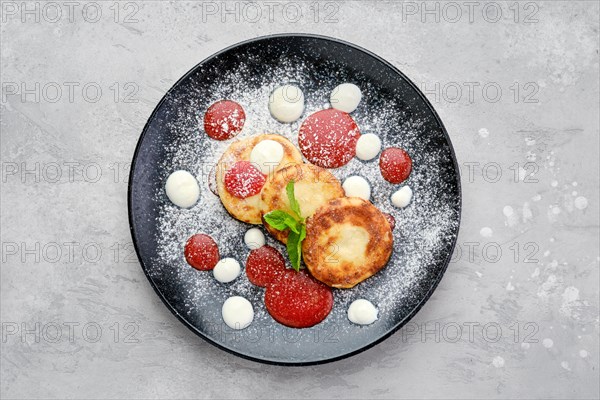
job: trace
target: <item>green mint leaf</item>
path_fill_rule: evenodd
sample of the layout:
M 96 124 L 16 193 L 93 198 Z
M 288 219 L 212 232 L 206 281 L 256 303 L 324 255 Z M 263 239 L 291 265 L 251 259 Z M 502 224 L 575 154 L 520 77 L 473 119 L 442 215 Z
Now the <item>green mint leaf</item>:
M 300 260 L 301 254 L 299 250 L 301 242 L 300 241 L 300 234 L 296 233 L 297 232 L 290 231 L 287 240 L 287 249 L 289 258 L 291 263 L 294 270 L 299 271 L 300 267 Z
M 299 245 L 301 245 L 301 243 L 306 237 L 307 232 L 306 230 L 306 226 L 305 224 L 301 224 L 300 227 L 300 234 Z M 300 250 L 301 252 L 301 247 Z
M 275 210 L 264 215 L 264 219 L 269 225 L 275 229 L 280 230 L 284 230 L 288 227 L 285 221 L 291 216 L 287 213 L 283 211 L 279 210 Z
M 300 208 L 299 204 L 296 198 L 295 199 L 294 186 L 295 183 L 292 179 L 286 186 L 286 190 L 291 210 L 297 215 L 298 219 L 302 219 L 301 215 Z
M 294 270 L 299 271 L 300 269 L 301 258 L 302 250 L 302 242 L 306 236 L 306 228 L 304 224 L 300 224 L 300 232 L 298 233 L 291 231 L 289 233 L 287 241 L 287 249 L 289 258 L 291 263 Z
M 300 233 L 300 229 L 299 227 L 301 224 L 294 219 L 294 218 L 290 216 L 290 219 L 287 219 L 286 222 L 288 228 L 293 232 L 298 233 L 296 234 Z
M 298 226 L 299 224 L 293 216 L 284 211 L 280 210 L 275 210 L 264 215 L 265 220 L 269 225 L 275 229 L 282 231 L 288 228 L 295 232 L 295 233 L 299 233 L 300 231 Z
M 264 215 L 264 219 L 269 225 L 275 229 L 282 231 L 289 228 L 287 243 L 287 250 L 290 261 L 294 270 L 299 272 L 301 261 L 302 252 L 301 245 L 306 236 L 306 226 L 304 220 L 301 216 L 299 203 L 295 197 L 294 188 L 295 181 L 290 181 L 286 186 L 286 191 L 291 209 L 295 216 L 281 210 L 275 210 Z

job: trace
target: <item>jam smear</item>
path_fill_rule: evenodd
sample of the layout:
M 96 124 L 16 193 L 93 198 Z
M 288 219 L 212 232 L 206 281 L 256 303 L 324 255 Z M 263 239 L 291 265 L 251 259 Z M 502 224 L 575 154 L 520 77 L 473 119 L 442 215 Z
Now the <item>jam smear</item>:
M 412 170 L 412 160 L 406 151 L 400 148 L 393 148 L 384 149 L 380 157 L 379 164 L 381 173 L 384 179 L 393 184 L 397 184 L 402 182 L 408 178 Z
M 266 181 L 266 177 L 255 165 L 248 161 L 237 161 L 225 174 L 224 181 L 226 190 L 233 196 L 243 199 L 260 193 Z
M 278 322 L 289 327 L 298 328 L 306 328 L 317 324 L 324 320 L 333 308 L 333 296 L 331 288 L 319 282 L 303 271 L 288 270 L 277 276 L 275 280 L 268 285 L 265 294 L 265 304 L 268 312 Z
M 236 102 L 228 100 L 221 100 L 211 105 L 206 112 L 204 116 L 204 129 L 208 136 L 216 140 L 226 140 L 235 136 L 240 133 L 244 125 L 246 117 L 243 108 Z
M 246 266 L 245 270 L 249 280 L 253 284 L 261 287 L 265 287 L 276 279 L 278 275 L 286 271 L 285 260 L 279 251 L 272 247 L 267 245 L 265 245 L 257 249 L 251 251 L 246 262 Z
M 356 144 L 360 136 L 360 132 L 356 123 L 350 115 L 342 111 L 331 108 L 319 111 L 309 116 L 303 123 L 300 129 L 298 137 L 299 147 L 302 153 L 311 163 L 324 168 L 335 168 L 340 167 L 348 163 L 356 155 Z
M 199 270 L 205 271 L 213 269 L 219 260 L 220 256 L 218 247 L 214 240 L 209 236 L 205 234 L 196 234 L 189 238 L 185 246 L 184 253 L 186 261 L 193 267 Z

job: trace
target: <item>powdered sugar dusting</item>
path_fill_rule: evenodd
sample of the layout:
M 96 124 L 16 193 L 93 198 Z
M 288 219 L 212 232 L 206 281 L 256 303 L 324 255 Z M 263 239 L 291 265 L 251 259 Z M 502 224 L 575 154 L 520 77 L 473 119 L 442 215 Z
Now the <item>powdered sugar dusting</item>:
M 249 226 L 232 218 L 209 187 L 213 185 L 215 164 L 232 141 L 264 133 L 276 133 L 284 136 L 297 146 L 298 128 L 308 116 L 324 107 L 332 88 L 349 79 L 344 70 L 327 76 L 301 60 L 282 57 L 275 68 L 262 75 L 252 74 L 253 57 L 245 54 L 238 67 L 214 80 L 189 79 L 197 93 L 168 97 L 166 101 L 175 106 L 177 111 L 166 124 L 171 140 L 165 149 L 167 155 L 157 167 L 163 179 L 176 168 L 191 171 L 201 185 L 201 198 L 192 209 L 181 209 L 170 204 L 161 188 L 154 193 L 158 210 L 157 261 L 147 270 L 155 282 L 175 280 L 186 283 L 176 296 L 185 306 L 183 312 L 188 320 L 220 322 L 220 315 L 205 308 L 207 301 L 220 302 L 231 296 L 243 296 L 252 302 L 255 313 L 254 324 L 276 324 L 264 310 L 264 290 L 250 283 L 244 273 L 230 284 L 219 283 L 210 274 L 195 270 L 185 263 L 182 248 L 189 237 L 198 232 L 209 234 L 217 243 L 222 257 L 234 257 L 243 266 L 250 250 L 244 244 L 243 237 Z M 366 162 L 354 158 L 345 166 L 330 171 L 341 181 L 352 175 L 362 176 L 371 184 L 371 201 L 381 210 L 392 215 L 397 223 L 394 230 L 394 252 L 386 269 L 350 290 L 334 290 L 334 308 L 323 324 L 330 320 L 337 325 L 342 339 L 344 332 L 361 328 L 352 325 L 345 316 L 350 303 L 359 298 L 369 299 L 378 309 L 380 318 L 372 325 L 362 329 L 378 329 L 383 332 L 391 327 L 377 326 L 385 323 L 387 314 L 405 318 L 412 312 L 438 277 L 441 264 L 446 260 L 457 233 L 459 205 L 448 147 L 440 146 L 428 131 L 430 127 L 415 113 L 405 113 L 405 105 L 394 101 L 394 93 L 383 93 L 367 79 L 354 75 L 353 81 L 362 82 L 363 101 L 352 115 L 362 133 L 375 133 L 381 138 L 383 147 L 403 147 L 413 159 L 413 172 L 405 184 L 410 184 L 414 194 L 411 204 L 401 210 L 392 206 L 389 196 L 401 186 L 390 184 L 381 177 L 377 158 Z M 240 134 L 234 139 L 221 142 L 207 138 L 202 126 L 203 114 L 209 105 L 221 99 L 229 99 L 239 103 L 245 111 L 246 121 Z M 269 96 L 274 88 L 287 83 L 299 86 L 305 94 L 305 111 L 299 120 L 290 124 L 282 124 L 271 117 L 268 107 Z M 266 234 L 268 244 L 286 255 L 285 247 Z

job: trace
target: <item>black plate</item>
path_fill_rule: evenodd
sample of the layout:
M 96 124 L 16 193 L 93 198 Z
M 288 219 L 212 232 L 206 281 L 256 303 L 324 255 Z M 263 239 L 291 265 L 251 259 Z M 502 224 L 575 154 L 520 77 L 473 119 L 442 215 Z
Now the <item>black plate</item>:
M 133 241 L 144 272 L 167 307 L 186 325 L 203 338 L 223 349 L 252 360 L 285 365 L 305 365 L 332 361 L 358 353 L 383 340 L 410 320 L 432 294 L 448 265 L 458 235 L 461 201 L 459 175 L 454 152 L 445 128 L 431 105 L 413 83 L 386 61 L 359 47 L 334 39 L 309 35 L 278 35 L 249 40 L 226 49 L 201 62 L 176 83 L 157 106 L 144 129 L 134 154 L 129 185 L 129 215 Z M 243 234 L 249 226 L 232 219 L 208 188 L 211 167 L 229 142 L 218 143 L 204 135 L 201 122 L 204 112 L 211 103 L 223 97 L 240 102 L 245 107 L 249 122 L 241 136 L 270 131 L 285 134 L 294 141 L 299 124 L 310 113 L 327 106 L 330 90 L 344 81 L 355 82 L 363 91 L 363 100 L 353 115 L 363 133 L 378 133 L 385 147 L 398 146 L 405 148 L 413 157 L 413 172 L 406 183 L 413 188 L 413 202 L 405 209 L 395 209 L 390 203 L 390 194 L 399 187 L 383 181 L 377 171 L 378 158 L 368 163 L 353 159 L 348 166 L 333 171 L 340 179 L 353 174 L 365 175 L 373 187 L 372 202 L 396 218 L 397 225 L 394 231 L 395 246 L 392 258 L 384 270 L 351 290 L 334 290 L 335 307 L 325 321 L 312 328 L 299 330 L 284 327 L 273 320 L 263 307 L 263 289 L 250 285 L 244 273 L 232 284 L 225 285 L 213 280 L 211 272 L 200 272 L 188 267 L 183 258 L 183 245 L 188 236 L 200 231 L 211 234 L 219 244 L 222 257 L 236 257 L 243 265 L 248 253 L 243 243 Z M 307 107 L 300 121 L 291 125 L 280 124 L 268 116 L 267 105 L 269 90 L 288 81 L 299 85 L 305 92 Z M 189 210 L 180 210 L 170 204 L 163 191 L 164 179 L 175 169 L 189 169 L 200 181 L 202 194 L 199 204 Z M 220 309 L 226 297 L 240 293 L 251 300 L 256 314 L 252 325 L 242 331 L 232 331 L 221 322 Z M 371 300 L 380 310 L 379 319 L 370 326 L 356 326 L 347 321 L 346 310 L 351 301 L 361 297 Z M 284 250 L 269 237 L 268 243 Z

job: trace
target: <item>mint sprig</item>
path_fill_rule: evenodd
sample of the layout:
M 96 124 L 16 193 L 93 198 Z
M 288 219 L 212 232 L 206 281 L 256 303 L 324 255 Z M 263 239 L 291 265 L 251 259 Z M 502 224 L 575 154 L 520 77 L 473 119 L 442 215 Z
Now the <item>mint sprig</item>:
M 278 230 L 284 230 L 288 228 L 295 232 L 295 233 L 299 234 L 298 221 L 291 215 L 286 212 L 280 210 L 276 210 L 264 215 L 264 217 L 268 224 L 272 227 Z
M 302 220 L 301 215 L 300 207 L 298 202 L 296 198 L 295 197 L 295 191 L 294 187 L 295 183 L 292 179 L 286 186 L 286 191 L 290 205 L 290 207 L 297 217 Z
M 301 217 L 300 206 L 295 196 L 294 187 L 295 181 L 290 181 L 286 186 L 286 191 L 293 215 L 283 210 L 275 210 L 264 215 L 264 219 L 269 225 L 275 229 L 282 231 L 286 229 L 290 230 L 288 235 L 287 244 L 287 250 L 292 266 L 296 271 L 300 271 L 301 255 L 301 245 L 306 236 L 306 228 L 305 219 Z

